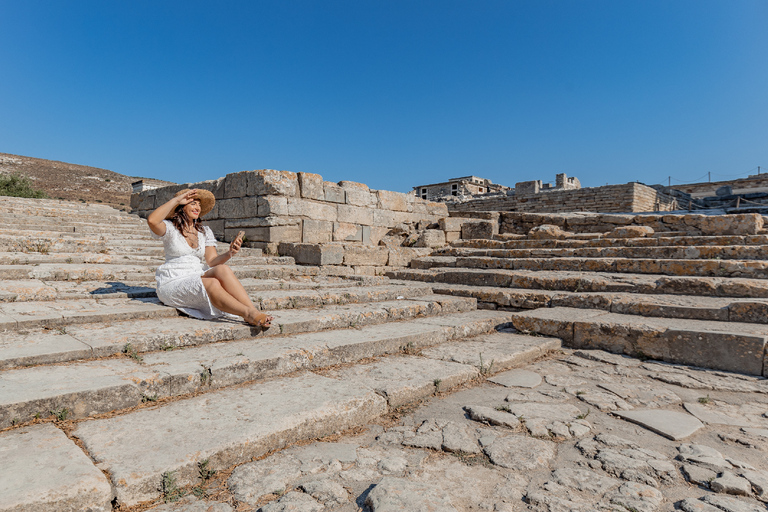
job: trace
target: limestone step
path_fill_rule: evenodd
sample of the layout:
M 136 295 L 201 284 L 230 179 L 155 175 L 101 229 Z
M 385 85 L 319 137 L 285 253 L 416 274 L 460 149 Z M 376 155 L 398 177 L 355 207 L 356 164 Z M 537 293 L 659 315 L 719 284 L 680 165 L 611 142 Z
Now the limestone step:
M 561 240 L 549 239 L 538 240 L 532 239 L 494 240 L 485 239 L 457 240 L 450 244 L 455 248 L 501 249 L 537 249 L 603 247 L 648 247 L 679 246 L 683 247 L 694 246 L 727 246 L 768 245 L 768 235 L 760 234 L 758 235 L 680 236 L 665 236 L 646 238 L 610 238 L 570 239 Z
M 616 246 L 600 247 L 563 248 L 509 249 L 482 249 L 453 247 L 439 252 L 439 256 L 468 257 L 519 258 L 616 258 L 667 259 L 702 259 L 755 260 L 764 259 L 768 253 L 768 245 L 708 246 L 664 246 L 630 247 Z
M 263 332 L 238 320 L 203 321 L 179 317 L 176 310 L 153 302 L 142 307 L 128 304 L 121 300 L 58 302 L 46 307 L 35 304 L 22 304 L 27 309 L 4 304 L 0 319 L 11 319 L 0 327 L 5 330 L 0 347 L 0 369 L 111 356 L 123 353 L 138 354 L 149 351 L 166 350 L 227 340 L 243 339 L 259 333 L 261 337 L 372 325 L 424 316 L 451 314 L 475 310 L 475 299 L 426 294 L 425 288 L 383 287 L 379 289 L 368 288 L 356 293 L 343 288 L 336 291 L 292 297 L 274 292 L 257 303 L 275 307 L 267 310 L 274 318 L 273 327 Z M 85 308 L 74 308 L 84 303 Z
M 676 276 L 688 276 L 737 277 L 757 279 L 768 279 L 768 261 L 744 260 L 669 259 L 619 258 L 572 258 L 568 257 L 550 258 L 515 258 L 430 256 L 411 260 L 412 268 L 453 267 L 491 269 L 529 270 L 534 271 L 576 271 L 645 274 L 656 274 Z
M 0 280 L 14 280 L 33 279 L 66 281 L 70 280 L 129 281 L 142 280 L 154 273 L 156 266 L 152 265 L 124 264 L 104 264 L 47 263 L 34 265 L 0 265 Z M 351 267 L 314 267 L 284 264 L 257 264 L 255 265 L 232 265 L 233 271 L 240 278 L 283 279 L 299 276 L 337 275 L 348 275 L 355 272 Z
M 438 388 L 443 391 L 477 379 L 481 370 L 471 365 L 445 361 L 438 358 L 396 355 L 359 365 L 315 374 L 305 371 L 231 389 L 214 389 L 201 395 L 138 409 L 115 417 L 82 421 L 75 424 L 71 434 L 112 481 L 117 506 L 125 507 L 160 497 L 163 475 L 173 472 L 179 486 L 195 484 L 199 476 L 198 463 L 206 461 L 209 469 L 221 471 L 294 443 L 331 434 L 367 423 L 401 405 L 432 396 Z M 528 361 L 532 353 L 541 354 L 557 346 L 556 340 L 529 337 L 517 347 L 522 336 L 493 334 L 486 343 L 500 348 L 502 359 L 513 361 L 515 351 L 521 354 L 520 362 Z M 474 339 L 469 341 L 482 346 L 482 340 Z M 506 335 L 507 340 L 494 340 Z
M 757 298 L 768 298 L 768 282 L 763 279 L 681 276 L 662 276 L 646 274 L 591 272 L 503 270 L 463 269 L 459 268 L 433 268 L 428 270 L 408 269 L 388 271 L 386 275 L 390 278 L 425 282 L 527 289 L 534 290 L 553 290 L 579 292 L 619 292 L 649 294 L 692 295 L 714 297 Z
M 658 318 L 650 318 L 612 313 L 606 311 L 556 307 L 516 313 L 511 323 L 522 332 L 532 332 L 560 338 L 569 346 L 575 348 L 598 349 L 640 357 L 746 374 L 768 376 L 767 366 L 766 345 L 768 338 L 768 326 L 761 324 Z
M 18 302 L 116 298 L 156 297 L 154 275 L 146 274 L 142 280 L 128 281 L 50 281 L 31 279 L 0 281 L 0 302 Z M 267 290 L 301 290 L 312 289 L 319 293 L 323 290 L 347 287 L 354 287 L 353 291 L 359 290 L 359 285 L 376 286 L 416 283 L 391 281 L 387 278 L 371 276 L 361 280 L 327 277 L 312 278 L 296 281 L 245 278 L 240 281 L 249 293 Z M 429 288 L 424 285 L 419 285 L 425 290 Z
M 0 265 L 29 265 L 55 263 L 78 264 L 126 264 L 151 266 L 156 268 L 165 261 L 160 249 L 160 255 L 133 254 L 113 254 L 113 250 L 97 253 L 82 252 L 78 253 L 34 253 L 0 252 Z M 226 263 L 233 267 L 239 266 L 262 265 L 294 265 L 294 258 L 285 256 L 251 256 L 238 254 L 235 258 Z
M 29 421 L 38 416 L 47 417 L 54 411 L 67 410 L 69 419 L 77 419 L 136 406 L 144 402 L 202 392 L 247 382 L 289 374 L 298 370 L 322 368 L 386 354 L 417 351 L 424 347 L 489 332 L 510 320 L 511 313 L 468 311 L 425 318 L 405 318 L 401 321 L 350 329 L 340 324 L 325 332 L 297 333 L 287 336 L 261 338 L 243 337 L 237 340 L 143 355 L 143 359 L 115 358 L 3 370 L 0 374 L 0 428 Z
M 768 324 L 768 299 L 735 299 L 724 297 L 707 297 L 684 295 L 664 295 L 603 292 L 576 292 L 495 287 L 480 287 L 461 285 L 432 285 L 433 292 L 447 295 L 471 297 L 477 299 L 479 309 L 531 309 L 555 307 L 568 307 L 584 309 L 598 309 L 615 313 L 653 317 L 676 318 Z

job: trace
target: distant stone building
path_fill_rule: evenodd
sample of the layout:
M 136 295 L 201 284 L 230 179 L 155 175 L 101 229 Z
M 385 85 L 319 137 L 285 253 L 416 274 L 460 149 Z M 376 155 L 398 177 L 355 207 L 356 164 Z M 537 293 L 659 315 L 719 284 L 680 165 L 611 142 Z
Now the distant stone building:
M 549 183 L 544 183 L 540 180 L 536 180 L 516 183 L 515 188 L 515 194 L 521 195 L 528 194 L 536 194 L 542 192 L 568 190 L 576 190 L 581 188 L 580 181 L 575 177 L 568 178 L 566 174 L 562 173 L 556 175 L 556 181 L 554 187 Z
M 490 180 L 474 176 L 467 176 L 463 177 L 453 178 L 445 182 L 414 187 L 414 194 L 419 198 L 432 201 L 444 199 L 452 197 L 468 197 L 492 193 L 506 193 L 510 187 L 492 183 Z

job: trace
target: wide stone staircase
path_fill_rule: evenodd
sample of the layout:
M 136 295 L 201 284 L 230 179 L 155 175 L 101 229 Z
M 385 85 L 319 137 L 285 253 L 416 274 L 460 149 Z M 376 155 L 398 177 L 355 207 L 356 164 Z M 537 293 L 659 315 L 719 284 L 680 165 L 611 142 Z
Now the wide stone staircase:
M 390 278 L 430 283 L 435 293 L 477 299 L 479 308 L 514 312 L 510 323 L 520 331 L 558 337 L 569 347 L 595 349 L 677 363 L 768 377 L 766 342 L 768 334 L 768 236 L 762 229 L 762 218 L 754 214 L 731 224 L 727 235 L 704 235 L 687 232 L 655 232 L 651 229 L 621 229 L 607 233 L 558 233 L 555 227 L 553 238 L 541 238 L 542 229 L 533 229 L 529 236 L 517 234 L 498 235 L 491 239 L 459 240 L 427 257 L 412 260 L 412 268 L 387 273 Z M 691 224 L 701 217 L 711 227 L 714 220 L 700 216 L 680 217 Z M 732 225 L 742 225 L 744 233 L 733 233 Z
M 259 250 L 245 249 L 229 262 L 257 305 L 275 316 L 273 327 L 265 331 L 234 321 L 202 321 L 186 317 L 156 300 L 153 271 L 163 261 L 162 244 L 151 236 L 144 220 L 105 206 L 48 200 L 0 198 L 0 384 L 0 511 L 122 510 L 160 498 L 170 477 L 181 487 L 199 481 L 201 469 L 224 471 L 295 443 L 350 430 L 414 402 L 536 359 L 561 346 L 558 338 L 524 335 L 506 327 L 523 319 L 518 313 L 478 308 L 473 292 L 440 284 L 436 295 L 431 284 L 378 277 L 330 276 L 323 267 L 298 266 L 287 257 L 264 257 Z M 406 278 L 438 274 L 438 270 L 413 270 Z M 491 302 L 484 295 L 478 299 L 488 307 Z M 453 251 L 475 250 L 456 246 Z

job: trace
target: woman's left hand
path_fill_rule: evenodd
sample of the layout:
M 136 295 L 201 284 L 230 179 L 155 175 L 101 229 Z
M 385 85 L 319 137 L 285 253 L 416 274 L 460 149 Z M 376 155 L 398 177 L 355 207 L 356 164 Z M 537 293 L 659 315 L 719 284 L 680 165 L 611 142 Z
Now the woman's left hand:
M 241 237 L 237 237 L 231 242 L 229 250 L 229 255 L 230 257 L 234 257 L 239 251 L 241 247 L 242 241 Z

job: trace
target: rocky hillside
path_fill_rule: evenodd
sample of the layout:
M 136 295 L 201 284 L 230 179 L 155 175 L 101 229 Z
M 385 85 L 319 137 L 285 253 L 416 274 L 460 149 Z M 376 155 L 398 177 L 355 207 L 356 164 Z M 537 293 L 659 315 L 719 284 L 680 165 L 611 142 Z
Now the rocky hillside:
M 109 170 L 61 162 L 2 153 L 0 153 L 0 175 L 18 173 L 31 179 L 35 188 L 45 191 L 50 198 L 109 204 L 121 209 L 129 209 L 132 182 L 142 180 L 162 186 L 172 183 L 158 180 L 123 175 Z

